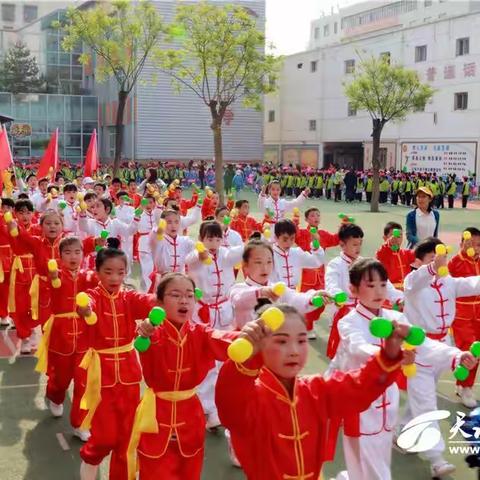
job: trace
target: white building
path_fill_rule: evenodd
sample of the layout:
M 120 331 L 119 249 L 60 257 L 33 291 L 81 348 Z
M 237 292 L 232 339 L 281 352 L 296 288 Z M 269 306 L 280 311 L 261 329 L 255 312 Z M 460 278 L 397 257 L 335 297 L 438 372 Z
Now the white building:
M 363 2 L 312 22 L 309 50 L 286 57 L 277 93 L 266 98 L 264 133 L 266 159 L 284 164 L 299 163 L 316 167 L 326 167 L 333 163 L 341 166 L 368 167 L 371 162 L 371 119 L 367 112 L 351 110 L 343 90 L 343 84 L 351 79 L 361 57 L 387 55 L 391 61 L 416 70 L 423 81 L 428 82 L 437 90 L 433 98 L 424 111 L 410 114 L 404 123 L 387 124 L 382 134 L 382 157 L 386 167 L 392 166 L 400 169 L 406 165 L 409 170 L 453 172 L 462 175 L 470 172 L 480 174 L 480 166 L 477 160 L 477 149 L 480 138 L 480 1 L 403 1 Z

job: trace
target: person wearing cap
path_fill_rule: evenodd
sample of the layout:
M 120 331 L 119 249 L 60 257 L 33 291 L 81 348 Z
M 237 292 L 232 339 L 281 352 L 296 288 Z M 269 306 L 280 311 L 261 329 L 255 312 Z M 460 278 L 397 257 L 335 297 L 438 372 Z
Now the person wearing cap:
M 406 234 L 408 242 L 408 248 L 412 248 L 420 241 L 428 237 L 437 237 L 439 225 L 440 215 L 438 211 L 433 209 L 433 203 L 434 197 L 432 192 L 427 186 L 422 186 L 417 189 L 415 197 L 416 208 L 408 213 L 406 219 Z
M 85 177 L 82 182 L 82 186 L 85 192 L 91 190 L 93 190 L 95 182 L 92 177 Z

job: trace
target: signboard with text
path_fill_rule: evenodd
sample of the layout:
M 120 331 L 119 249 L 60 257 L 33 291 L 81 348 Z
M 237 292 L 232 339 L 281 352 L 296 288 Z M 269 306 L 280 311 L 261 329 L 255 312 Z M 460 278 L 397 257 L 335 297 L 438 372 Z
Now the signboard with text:
M 409 171 L 418 172 L 435 173 L 438 175 L 455 174 L 459 177 L 471 175 L 476 172 L 477 142 L 463 142 L 455 143 L 445 142 L 439 143 L 435 142 L 401 143 L 401 166 Z

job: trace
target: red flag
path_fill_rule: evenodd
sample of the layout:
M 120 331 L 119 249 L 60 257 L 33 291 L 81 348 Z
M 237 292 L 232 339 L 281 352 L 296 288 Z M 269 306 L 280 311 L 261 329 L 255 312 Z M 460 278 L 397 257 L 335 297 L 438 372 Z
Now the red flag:
M 3 126 L 0 131 L 0 170 L 8 169 L 13 162 L 13 160 L 10 148 L 7 132 L 5 126 Z
M 50 176 L 54 181 L 55 173 L 58 169 L 58 127 L 53 134 L 41 160 L 40 163 L 37 174 L 38 178 L 44 178 Z
M 96 130 L 95 128 L 91 137 L 90 141 L 85 160 L 84 169 L 84 177 L 92 177 L 94 173 L 99 167 L 99 163 L 97 147 L 97 137 Z

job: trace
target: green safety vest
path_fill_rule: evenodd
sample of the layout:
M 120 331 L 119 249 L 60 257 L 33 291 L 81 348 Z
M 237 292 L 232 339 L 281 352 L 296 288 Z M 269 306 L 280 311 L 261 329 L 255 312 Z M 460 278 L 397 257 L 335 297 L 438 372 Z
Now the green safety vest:
M 396 193 L 399 189 L 400 185 L 400 181 L 396 180 L 395 179 L 392 183 L 392 192 Z
M 366 188 L 366 192 L 371 193 L 373 189 L 373 179 L 369 178 L 367 180 Z
M 318 189 L 322 189 L 324 184 L 324 180 L 322 176 L 318 176 L 316 179 L 316 188 Z
M 462 194 L 464 196 L 468 196 L 470 192 L 470 186 L 469 182 L 465 182 L 463 185 Z
M 331 190 L 333 186 L 334 181 L 332 176 L 330 177 L 329 178 L 327 182 L 327 189 Z
M 357 191 L 361 191 L 362 190 L 364 186 L 363 181 L 361 178 L 357 178 Z
M 453 181 L 450 185 L 448 189 L 447 194 L 448 195 L 452 196 L 453 195 L 456 193 L 457 187 L 456 182 Z
M 390 186 L 388 180 L 382 180 L 384 181 L 380 182 L 379 189 L 380 192 L 388 192 Z

